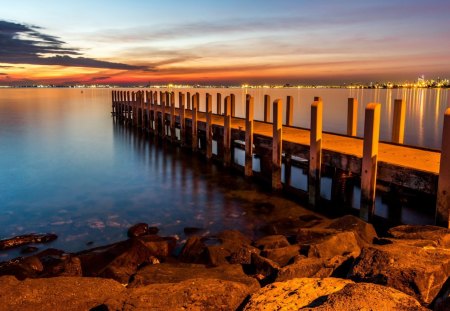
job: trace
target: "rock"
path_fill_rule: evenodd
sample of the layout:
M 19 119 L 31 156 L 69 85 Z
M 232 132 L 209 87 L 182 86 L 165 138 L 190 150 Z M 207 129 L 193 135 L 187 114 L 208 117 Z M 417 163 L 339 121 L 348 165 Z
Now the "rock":
M 200 232 L 205 230 L 203 228 L 193 227 L 185 227 L 184 230 L 183 230 L 186 235 L 198 234 Z
M 161 258 L 167 257 L 171 255 L 175 247 L 177 242 L 176 238 L 172 237 L 161 237 L 154 235 L 145 236 L 139 237 L 139 241 L 144 244 L 149 251 L 155 256 Z
M 203 243 L 201 238 L 197 236 L 193 236 L 188 239 L 183 248 L 179 256 L 179 260 L 186 263 L 206 263 L 206 259 L 205 254 L 206 247 L 205 243 Z
M 261 256 L 257 254 L 252 254 L 252 258 L 251 256 L 252 261 L 253 271 L 251 271 L 255 274 L 259 274 L 263 276 L 265 280 L 264 283 L 270 282 L 274 280 L 277 274 L 280 269 L 280 266 L 275 262 L 267 258 Z
M 47 243 L 53 241 L 57 239 L 57 235 L 51 233 L 47 233 L 45 234 L 30 234 L 18 236 L 12 238 L 1 240 L 0 241 L 0 250 L 4 250 L 13 248 L 33 243 Z
M 279 248 L 284 247 L 286 247 L 290 245 L 288 241 L 285 236 L 281 235 L 270 235 L 262 238 L 258 240 L 254 243 L 255 247 L 256 247 L 262 250 Z
M 244 245 L 237 251 L 232 253 L 230 257 L 229 256 L 229 261 L 231 264 L 235 264 L 250 265 L 251 263 L 251 258 L 252 254 L 259 254 L 260 250 L 254 247 L 248 245 Z
M 37 247 L 31 246 L 27 246 L 21 249 L 21 254 L 29 254 L 37 251 L 38 249 Z
M 11 276 L 4 276 L 0 278 L 0 305 L 2 310 L 14 311 L 25 310 L 42 311 L 63 309 L 69 311 L 88 310 L 93 307 L 102 303 L 111 296 L 118 295 L 126 290 L 120 284 L 112 280 L 92 278 L 68 277 L 62 277 L 39 279 L 28 279 L 23 281 L 19 281 L 15 278 Z
M 299 245 L 289 245 L 284 247 L 272 249 L 266 249 L 261 252 L 261 256 L 265 257 L 279 264 L 280 267 L 285 266 L 289 263 L 290 263 L 293 258 L 299 255 L 300 247 Z
M 254 279 L 248 276 L 244 273 L 241 265 L 229 265 L 218 267 L 207 267 L 204 265 L 195 264 L 177 263 L 171 264 L 167 263 L 163 263 L 158 265 L 150 265 L 142 268 L 133 276 L 132 280 L 128 286 L 130 288 L 140 287 L 152 284 L 167 283 L 178 283 L 186 280 L 195 279 L 217 279 L 242 283 L 247 286 L 250 292 L 254 292 L 260 288 L 259 283 Z
M 250 293 L 248 287 L 242 283 L 215 279 L 190 279 L 178 283 L 160 284 L 153 284 L 142 287 L 129 289 L 124 293 L 107 300 L 104 304 L 106 310 L 211 310 L 236 310 Z
M 435 226 L 427 225 L 402 225 L 400 226 L 394 227 L 388 230 L 388 234 L 392 237 L 396 239 L 405 240 L 423 240 L 428 245 L 434 245 L 437 247 L 450 248 L 450 229 Z
M 127 233 L 128 237 L 137 237 L 142 236 L 148 234 L 149 227 L 148 224 L 144 223 L 138 223 L 129 228 Z
M 318 299 L 317 299 L 301 310 L 327 311 L 338 310 L 378 310 L 421 311 L 429 310 L 426 308 L 422 307 L 418 301 L 412 297 L 392 288 L 386 287 L 380 285 L 365 283 L 356 283 L 354 284 L 348 284 L 341 289 Z
M 251 240 L 251 239 L 247 237 L 239 231 L 237 230 L 225 230 L 217 234 L 217 238 L 219 239 L 223 242 L 232 242 L 241 245 L 250 245 L 252 241 Z
M 260 229 L 263 233 L 270 235 L 285 235 L 283 236 L 295 235 L 299 228 L 304 228 L 314 226 L 321 222 L 319 221 L 306 222 L 298 218 L 292 218 L 288 217 L 288 218 L 277 219 L 262 226 Z
M 27 257 L 21 257 L 13 259 L 9 261 L 0 263 L 0 276 L 5 275 L 14 275 L 17 279 L 22 280 L 28 278 L 34 278 L 38 276 L 42 272 L 44 268 L 40 259 L 36 256 L 31 256 Z
M 82 271 L 81 262 L 79 258 L 70 254 L 65 253 L 58 256 L 51 256 L 53 255 L 43 256 L 42 255 L 40 259 L 44 267 L 43 272 L 38 277 L 45 277 L 68 276 L 77 276 L 82 277 Z
M 307 257 L 327 258 L 331 258 L 338 255 L 342 255 L 345 256 L 350 255 L 354 257 L 358 256 L 360 252 L 359 244 L 353 232 L 347 231 L 340 232 L 333 229 L 310 228 L 306 229 L 298 229 L 297 239 L 298 243 L 301 247 L 301 253 L 307 255 Z
M 353 282 L 349 280 L 330 278 L 326 278 L 322 279 L 318 278 L 300 278 L 282 282 L 278 282 L 270 284 L 266 286 L 251 296 L 249 301 L 244 308 L 245 311 L 260 311 L 265 310 L 269 311 L 276 310 L 298 310 L 310 304 L 319 298 L 340 290 L 348 284 L 352 284 Z M 345 308 L 336 310 L 347 310 L 350 305 Z
M 148 230 L 148 234 L 151 235 L 155 235 L 159 232 L 159 228 L 155 227 L 149 227 Z
M 349 277 L 357 281 L 374 283 L 388 286 L 394 288 L 418 299 L 422 304 L 427 305 L 436 297 L 450 274 L 450 251 L 444 249 L 430 248 L 422 248 L 399 244 L 387 244 L 387 245 L 367 247 L 363 248 L 360 257 L 356 260 L 349 273 Z
M 324 228 L 333 229 L 339 231 L 350 231 L 354 233 L 359 243 L 361 248 L 367 244 L 372 244 L 374 239 L 378 237 L 373 225 L 366 222 L 359 218 L 352 215 L 347 215 L 333 220 L 328 224 Z

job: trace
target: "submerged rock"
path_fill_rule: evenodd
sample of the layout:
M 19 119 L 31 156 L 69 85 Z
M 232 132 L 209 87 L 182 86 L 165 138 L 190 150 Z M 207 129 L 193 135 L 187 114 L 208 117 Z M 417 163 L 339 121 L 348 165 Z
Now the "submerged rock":
M 127 233 L 128 237 L 137 237 L 142 236 L 148 234 L 149 228 L 148 224 L 146 223 L 138 223 L 129 228 Z
M 47 243 L 53 241 L 57 239 L 57 235 L 52 233 L 46 233 L 44 234 L 30 234 L 18 236 L 12 238 L 1 240 L 0 241 L 0 250 L 4 250 L 13 248 L 33 243 Z

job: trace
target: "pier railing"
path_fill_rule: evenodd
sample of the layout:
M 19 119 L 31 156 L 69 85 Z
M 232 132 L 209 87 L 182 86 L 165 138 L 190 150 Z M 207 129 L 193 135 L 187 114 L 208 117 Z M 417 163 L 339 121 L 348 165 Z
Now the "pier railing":
M 374 214 L 377 184 L 385 184 L 402 187 L 433 196 L 436 201 L 435 223 L 449 228 L 450 212 L 450 107 L 445 112 L 441 152 L 403 146 L 405 119 L 405 101 L 396 99 L 394 106 L 392 141 L 397 144 L 379 143 L 380 121 L 380 103 L 369 103 L 365 109 L 364 139 L 356 138 L 358 101 L 353 98 L 348 98 L 347 135 L 324 133 L 322 127 L 323 104 L 321 97 L 315 97 L 311 105 L 311 126 L 309 130 L 294 127 L 292 122 L 294 110 L 293 97 L 286 98 L 285 124 L 282 124 L 283 108 L 282 99 L 275 99 L 271 105 L 269 96 L 265 95 L 263 105 L 264 109 L 263 120 L 254 120 L 254 98 L 246 94 L 245 119 L 235 117 L 235 96 L 231 94 L 223 98 L 221 93 L 216 94 L 216 113 L 212 113 L 213 95 L 206 93 L 206 111 L 199 111 L 200 93 L 178 92 L 178 97 L 174 92 L 148 90 L 144 91 L 112 91 L 112 113 L 119 120 L 182 146 L 204 154 L 206 158 L 221 161 L 224 166 L 232 166 L 242 169 L 246 176 L 256 176 L 271 181 L 272 189 L 299 190 L 291 185 L 292 168 L 300 169 L 307 177 L 307 185 L 303 191 L 312 207 L 319 205 L 321 200 L 321 182 L 324 175 L 332 179 L 331 195 L 346 201 L 350 200 L 347 184 L 351 181 L 360 183 L 361 193 L 359 205 L 361 218 L 370 221 Z M 235 150 L 244 150 L 244 165 L 237 164 Z M 271 109 L 273 113 L 273 122 L 269 123 Z

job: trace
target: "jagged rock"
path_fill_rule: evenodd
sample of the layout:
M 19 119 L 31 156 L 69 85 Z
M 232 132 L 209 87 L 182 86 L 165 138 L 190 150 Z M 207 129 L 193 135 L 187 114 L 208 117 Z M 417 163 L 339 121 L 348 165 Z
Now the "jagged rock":
M 276 310 L 298 310 L 310 304 L 319 298 L 340 290 L 345 286 L 354 283 L 350 280 L 332 278 L 298 278 L 287 281 L 269 284 L 252 295 L 249 301 L 246 305 L 244 311 L 261 311 L 265 310 L 269 311 Z M 342 311 L 347 309 L 338 309 Z
M 373 225 L 366 222 L 359 218 L 352 215 L 345 215 L 345 216 L 332 220 L 330 223 L 323 226 L 328 229 L 333 229 L 339 231 L 350 231 L 354 233 L 359 243 L 361 248 L 367 244 L 372 244 L 374 239 L 378 237 Z
M 250 293 L 249 288 L 242 283 L 215 279 L 191 279 L 175 284 L 153 284 L 142 287 L 129 289 L 124 293 L 108 300 L 103 304 L 108 310 L 227 310 L 236 310 Z
M 257 254 L 252 254 L 252 258 L 251 256 L 252 261 L 253 273 L 262 275 L 266 280 L 271 281 L 275 278 L 277 274 L 280 269 L 280 266 L 275 262 L 267 258 L 261 256 Z
M 17 258 L 4 262 L 0 263 L 0 275 L 14 275 L 17 279 L 22 280 L 28 278 L 34 278 L 38 276 L 42 272 L 44 268 L 40 259 L 36 256 L 30 256 L 25 258 L 21 257 Z
M 27 246 L 22 249 L 21 250 L 21 254 L 29 254 L 37 251 L 38 249 L 37 247 L 31 246 Z
M 387 245 L 367 247 L 363 248 L 360 256 L 355 262 L 348 276 L 355 280 L 365 282 L 375 283 L 388 286 L 399 290 L 418 299 L 422 303 L 426 305 L 432 302 L 437 295 L 446 281 L 450 274 L 450 251 L 444 249 L 430 248 L 422 248 L 401 244 L 387 244 Z
M 0 250 L 4 250 L 13 248 L 33 243 L 47 243 L 53 241 L 57 239 L 57 235 L 52 233 L 48 233 L 44 234 L 30 234 L 18 236 L 12 238 L 0 240 Z
M 138 223 L 129 228 L 127 233 L 128 237 L 137 237 L 142 236 L 148 234 L 149 227 L 147 223 Z
M 381 310 L 416 311 L 424 311 L 428 310 L 420 305 L 418 301 L 412 297 L 392 288 L 387 287 L 375 284 L 363 283 L 357 283 L 353 284 L 349 284 L 339 290 L 317 299 L 301 310 L 310 311 L 323 311 L 346 310 Z
M 279 248 L 284 247 L 286 247 L 290 245 L 288 241 L 285 236 L 281 235 L 270 235 L 262 238 L 261 238 L 254 243 L 255 247 L 256 247 L 262 250 Z
M 155 227 L 149 227 L 148 230 L 148 234 L 151 235 L 155 235 L 159 232 L 159 228 Z
M 271 249 L 265 249 L 261 252 L 261 256 L 265 257 L 279 264 L 281 267 L 286 265 L 295 257 L 299 255 L 300 247 L 299 245 L 289 245 L 284 247 Z
M 392 237 L 396 239 L 405 240 L 419 240 L 423 243 L 427 245 L 446 248 L 450 248 L 450 229 L 435 226 L 427 225 L 402 225 L 400 226 L 394 227 L 388 230 L 388 234 Z
M 108 298 L 121 293 L 125 290 L 120 284 L 113 280 L 92 278 L 68 277 L 62 277 L 38 279 L 27 279 L 23 281 L 18 281 L 14 276 L 4 276 L 0 278 L 0 305 L 2 310 L 14 311 L 29 310 L 37 311 L 58 310 L 63 309 L 69 311 L 88 310 L 93 307 L 102 303 Z
M 205 253 L 206 245 L 202 241 L 201 237 L 195 236 L 191 236 L 186 242 L 178 258 L 180 261 L 188 263 L 206 263 Z
M 146 266 L 141 269 L 133 276 L 132 280 L 128 286 L 128 288 L 140 287 L 152 284 L 165 283 L 177 283 L 191 279 L 218 279 L 228 281 L 238 282 L 246 285 L 249 289 L 249 291 L 253 292 L 259 289 L 259 284 L 255 279 L 248 276 L 244 273 L 241 265 L 227 265 L 219 267 L 207 267 L 204 265 L 195 264 L 177 263 L 172 264 L 162 263 L 163 264 Z
M 272 221 L 267 224 L 263 225 L 260 229 L 263 233 L 270 235 L 285 235 L 283 236 L 295 235 L 299 228 L 308 228 L 316 226 L 323 222 L 321 218 L 315 217 L 306 217 L 303 214 L 304 220 L 301 219 L 302 215 L 298 218 L 294 218 L 290 217 L 279 219 Z
M 252 246 L 248 245 L 242 245 L 242 247 L 237 251 L 232 253 L 230 257 L 229 258 L 229 262 L 232 264 L 238 264 L 247 265 L 251 264 L 251 258 L 252 254 L 259 254 L 260 250 Z
M 59 255 L 44 255 L 40 257 L 40 259 L 44 267 L 43 272 L 38 277 L 45 277 L 68 276 L 82 276 L 82 271 L 81 262 L 79 258 L 70 254 L 64 253 Z

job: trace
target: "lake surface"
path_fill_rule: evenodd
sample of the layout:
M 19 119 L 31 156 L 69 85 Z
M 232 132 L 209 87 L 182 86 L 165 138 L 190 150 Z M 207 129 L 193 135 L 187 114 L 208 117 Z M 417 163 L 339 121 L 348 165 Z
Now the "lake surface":
M 177 235 L 181 240 L 185 239 L 183 232 L 184 227 L 200 227 L 212 233 L 225 229 L 239 229 L 251 234 L 269 218 L 258 212 L 257 206 L 269 202 L 281 211 L 277 218 L 302 209 L 297 203 L 273 195 L 260 185 L 256 185 L 237 175 L 231 175 L 215 165 L 205 165 L 204 160 L 173 147 L 156 142 L 115 122 L 111 116 L 111 89 L 1 89 L 0 94 L 0 239 L 32 232 L 54 232 L 60 237 L 50 246 L 71 251 L 83 250 L 90 241 L 96 246 L 124 239 L 129 226 L 138 222 L 146 222 L 159 227 L 162 235 Z M 303 127 L 309 127 L 309 105 L 315 95 L 324 99 L 324 130 L 344 133 L 347 97 L 357 97 L 361 103 L 378 98 L 396 98 L 401 94 L 406 94 L 404 98 L 419 98 L 420 102 L 408 101 L 406 142 L 433 148 L 439 148 L 443 111 L 449 106 L 447 90 L 381 90 L 269 89 L 273 98 L 293 95 L 295 102 L 294 124 Z M 243 115 L 243 108 L 239 103 L 245 96 L 245 89 L 223 89 L 223 95 L 232 92 L 237 96 L 237 113 Z M 392 116 L 392 101 L 383 104 L 382 113 L 384 122 Z M 247 91 L 255 96 L 255 102 L 261 104 L 265 89 L 252 89 Z M 17 251 L 0 252 L 0 261 L 19 255 Z M 425 220 L 418 214 L 409 221 L 420 223 Z M 194 89 L 201 93 L 209 92 L 215 95 L 216 89 Z M 389 136 L 390 126 L 385 125 L 382 136 Z M 257 109 L 255 118 L 262 118 L 262 111 Z M 201 110 L 204 110 L 204 97 L 201 97 Z M 358 134 L 362 131 L 361 117 Z M 382 215 L 384 207 L 379 203 Z M 363 104 L 359 112 L 363 115 Z

